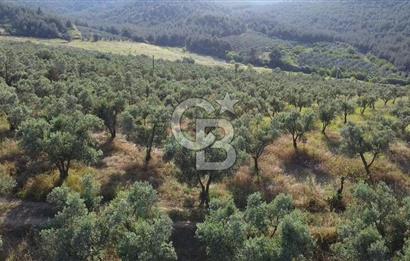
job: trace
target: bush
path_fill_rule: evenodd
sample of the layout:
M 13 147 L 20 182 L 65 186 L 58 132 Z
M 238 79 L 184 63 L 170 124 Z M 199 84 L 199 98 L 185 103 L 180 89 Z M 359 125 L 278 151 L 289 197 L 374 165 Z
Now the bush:
M 314 242 L 311 236 L 303 214 L 299 211 L 294 209 L 292 197 L 282 194 L 278 195 L 270 204 L 263 200 L 260 193 L 254 193 L 248 197 L 247 205 L 244 212 L 239 211 L 231 201 L 227 203 L 216 202 L 212 202 L 210 212 L 203 223 L 198 225 L 197 236 L 202 243 L 206 246 L 207 254 L 210 260 L 293 260 L 308 259 L 312 256 L 314 247 Z
M 41 174 L 37 176 L 30 178 L 24 186 L 22 190 L 21 192 L 20 190 L 19 196 L 24 199 L 29 199 L 39 201 L 43 201 L 52 190 L 55 186 L 55 185 L 58 180 L 58 173 L 56 172 L 52 172 L 52 174 Z
M 0 196 L 6 196 L 10 194 L 15 186 L 16 186 L 16 182 L 12 177 L 7 174 L 0 168 Z
M 255 186 L 254 178 L 248 173 L 242 172 L 238 172 L 228 184 L 228 188 L 231 192 L 236 206 L 240 208 L 244 208 L 246 205 L 248 196 L 254 193 L 258 190 L 256 184 Z

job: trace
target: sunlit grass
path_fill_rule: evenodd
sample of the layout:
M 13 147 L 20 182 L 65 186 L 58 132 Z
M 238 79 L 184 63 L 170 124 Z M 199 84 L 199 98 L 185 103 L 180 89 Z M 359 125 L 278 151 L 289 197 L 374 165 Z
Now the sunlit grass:
M 57 47 L 69 47 L 82 49 L 91 51 L 95 51 L 120 55 L 144 55 L 152 57 L 153 55 L 157 59 L 162 59 L 172 61 L 182 60 L 184 58 L 191 58 L 195 60 L 195 63 L 207 66 L 218 66 L 234 68 L 233 64 L 228 63 L 223 60 L 214 58 L 210 56 L 199 55 L 194 53 L 189 52 L 182 48 L 172 47 L 163 47 L 149 44 L 126 41 L 96 41 L 98 42 L 75 40 L 70 42 L 60 39 L 43 39 L 24 37 L 0 36 L 0 41 L 28 42 Z M 253 67 L 251 68 L 259 72 L 271 72 L 271 69 L 260 67 Z M 247 66 L 241 64 L 240 69 L 247 69 Z

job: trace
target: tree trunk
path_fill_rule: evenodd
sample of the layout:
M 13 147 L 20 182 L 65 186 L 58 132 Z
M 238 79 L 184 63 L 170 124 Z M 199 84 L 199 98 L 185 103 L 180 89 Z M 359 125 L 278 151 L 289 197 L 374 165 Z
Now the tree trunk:
M 9 127 L 9 131 L 12 133 L 16 131 L 17 127 L 18 126 L 15 126 L 12 122 L 9 117 L 7 117 L 8 119 Z
M 148 163 L 151 159 L 152 158 L 151 155 L 152 148 L 155 136 L 156 126 L 158 125 L 154 124 L 150 137 L 150 139 L 147 146 L 146 151 L 145 164 L 147 165 Z
M 110 131 L 110 139 L 113 140 L 116 138 L 116 130 L 114 126 Z
M 298 151 L 297 142 L 297 138 L 299 137 L 294 137 L 293 135 L 292 139 L 293 143 L 293 148 L 294 146 L 295 151 Z
M 199 185 L 200 183 L 201 191 L 199 196 L 200 202 L 200 207 L 204 207 L 206 200 L 206 189 L 202 182 L 202 181 L 199 174 L 197 174 Z
M 209 201 L 210 203 L 209 194 L 209 188 L 212 181 L 212 176 L 210 175 L 206 184 L 207 185 L 204 185 L 199 174 L 197 174 L 198 181 L 200 185 L 201 189 L 200 196 L 200 207 L 210 208 L 209 207 Z
M 370 178 L 370 167 L 365 158 L 363 153 L 360 153 L 360 157 L 364 166 L 367 176 Z
M 207 182 L 205 194 L 205 206 L 208 210 L 209 206 L 210 200 L 209 194 L 209 191 L 210 185 L 212 181 L 212 175 L 210 175 L 208 180 Z
M 344 124 L 348 123 L 347 122 L 347 113 L 345 110 L 344 115 Z
M 70 161 L 64 162 L 65 161 L 61 161 L 57 163 L 56 164 L 59 171 L 59 179 L 57 183 L 57 187 L 58 187 L 62 186 L 64 182 L 67 178 L 69 173 L 70 163 Z
M 117 114 L 118 113 L 114 112 L 112 125 L 111 126 L 109 130 L 110 131 L 111 139 L 112 140 L 114 140 L 116 137 L 116 132 L 117 118 Z
M 323 123 L 322 130 L 322 134 L 326 136 L 326 132 L 325 134 L 326 130 L 326 129 L 328 125 L 325 123 Z
M 258 158 L 257 156 L 254 156 L 252 157 L 254 161 L 254 166 L 255 172 L 258 176 L 259 175 L 259 171 Z
M 366 109 L 366 107 L 362 107 L 361 112 L 360 111 L 361 115 L 363 115 Z

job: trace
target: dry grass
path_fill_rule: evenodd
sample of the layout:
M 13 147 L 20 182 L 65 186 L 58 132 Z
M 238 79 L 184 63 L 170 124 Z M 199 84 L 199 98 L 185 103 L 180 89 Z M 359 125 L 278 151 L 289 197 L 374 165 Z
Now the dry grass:
M 20 198 L 33 200 L 40 201 L 44 201 L 49 193 L 50 193 L 57 183 L 59 179 L 59 175 L 57 171 L 53 171 L 50 173 L 46 173 L 34 176 L 28 179 L 24 186 L 18 194 Z
M 0 36 L 0 41 L 17 42 L 27 42 L 57 47 L 64 47 L 77 48 L 92 51 L 122 55 L 145 55 L 150 57 L 154 56 L 156 59 L 160 59 L 172 61 L 182 60 L 184 58 L 191 58 L 195 60 L 195 63 L 207 66 L 218 66 L 234 68 L 234 65 L 213 57 L 201 55 L 189 52 L 182 48 L 172 47 L 164 47 L 143 43 L 124 41 L 99 41 L 95 42 L 76 40 L 69 42 L 59 39 L 42 39 L 25 37 Z M 252 67 L 253 70 L 260 72 L 270 73 L 271 69 L 260 67 Z M 249 68 L 246 66 L 242 65 L 240 69 L 245 70 Z

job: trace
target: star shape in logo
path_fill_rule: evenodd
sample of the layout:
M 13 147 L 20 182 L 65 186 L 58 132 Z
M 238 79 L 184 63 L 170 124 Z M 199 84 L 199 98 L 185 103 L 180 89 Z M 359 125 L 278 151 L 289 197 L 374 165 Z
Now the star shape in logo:
M 235 113 L 234 108 L 235 104 L 239 101 L 237 100 L 232 100 L 229 95 L 227 92 L 223 100 L 217 100 L 217 102 L 221 107 L 220 112 L 222 113 L 226 111 L 229 111 L 234 114 Z

